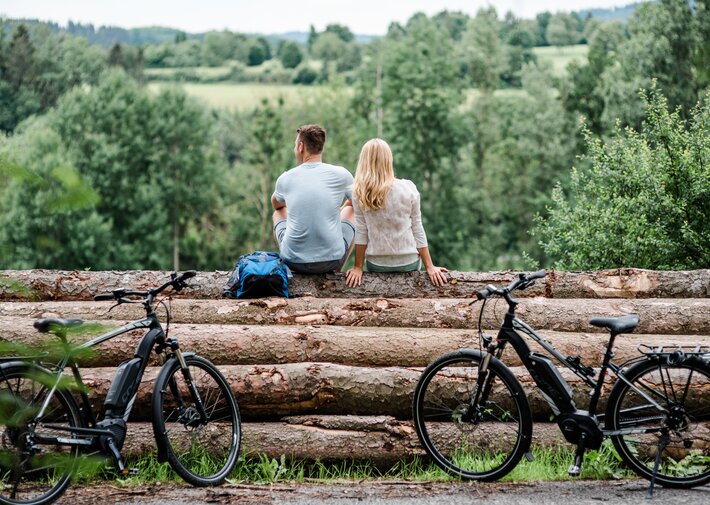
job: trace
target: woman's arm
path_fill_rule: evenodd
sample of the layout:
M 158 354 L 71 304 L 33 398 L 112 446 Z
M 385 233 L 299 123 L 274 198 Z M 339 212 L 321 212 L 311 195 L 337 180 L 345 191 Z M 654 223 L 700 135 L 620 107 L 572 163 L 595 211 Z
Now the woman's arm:
M 362 274 L 366 250 L 369 239 L 366 219 L 362 210 L 354 198 L 351 200 L 355 215 L 355 226 L 356 232 L 354 240 L 355 244 L 355 262 L 354 267 L 347 271 L 346 276 L 346 284 L 350 287 L 356 287 L 361 284 Z
M 447 283 L 447 277 L 443 274 L 449 271 L 445 268 L 434 265 L 429 252 L 427 239 L 422 222 L 420 204 L 420 196 L 415 187 L 415 195 L 412 200 L 411 216 L 412 230 L 418 252 L 428 275 L 432 283 L 436 286 L 442 286 Z
M 448 282 L 445 274 L 448 270 L 443 267 L 439 267 L 434 265 L 431 258 L 428 247 L 424 247 L 417 249 L 424 265 L 427 273 L 432 283 L 436 286 L 443 286 Z
M 347 271 L 346 276 L 346 284 L 350 287 L 356 287 L 360 285 L 362 277 L 365 254 L 367 246 L 366 244 L 355 244 L 355 262 L 354 267 Z

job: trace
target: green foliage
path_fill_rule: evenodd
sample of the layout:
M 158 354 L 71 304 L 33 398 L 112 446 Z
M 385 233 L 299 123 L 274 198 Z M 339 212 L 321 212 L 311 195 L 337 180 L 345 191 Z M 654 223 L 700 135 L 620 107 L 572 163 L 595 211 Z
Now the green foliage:
M 304 65 L 299 68 L 297 73 L 293 80 L 294 84 L 301 84 L 308 85 L 312 84 L 316 81 L 318 77 L 318 73 L 309 66 L 308 65 Z
M 480 9 L 475 17 L 470 20 L 462 38 L 459 50 L 461 61 L 473 87 L 477 87 L 483 90 L 495 90 L 500 83 L 500 77 L 504 70 L 505 59 L 504 54 L 504 47 L 499 37 L 500 26 L 495 9 L 491 7 L 486 9 Z
M 0 242 L 13 253 L 2 259 L 4 267 L 97 268 L 170 268 L 177 265 L 186 231 L 195 223 L 215 215 L 219 205 L 217 168 L 219 161 L 213 148 L 210 135 L 211 122 L 200 107 L 180 92 L 167 90 L 154 97 L 121 72 L 109 72 L 92 91 L 76 90 L 63 98 L 54 112 L 28 125 L 27 129 L 7 143 L 6 154 L 20 166 L 30 167 L 41 184 L 21 179 L 14 181 L 0 218 L 2 233 Z M 190 266 L 201 260 L 213 260 L 210 241 L 205 241 L 206 246 L 182 258 Z M 61 202 L 72 203 L 68 208 L 62 207 Z
M 458 70 L 451 56 L 453 48 L 446 33 L 431 20 L 423 16 L 415 16 L 408 22 L 403 35 L 389 35 L 382 57 L 381 95 L 383 111 L 382 125 L 385 139 L 390 143 L 394 154 L 395 171 L 398 176 L 414 181 L 422 195 L 422 211 L 424 224 L 435 261 L 450 265 L 455 264 L 463 246 L 461 226 L 461 207 L 457 192 L 460 182 L 457 172 L 458 152 L 463 140 L 457 108 L 463 100 L 459 81 L 455 78 Z M 370 135 L 375 136 L 378 132 L 373 130 Z
M 587 154 L 585 158 L 591 165 L 588 170 L 573 170 L 568 195 L 559 185 L 553 193 L 553 202 L 547 217 L 539 218 L 535 233 L 540 237 L 542 247 L 555 261 L 555 267 L 572 270 L 629 267 L 660 269 L 684 269 L 705 268 L 710 262 L 710 230 L 707 225 L 710 214 L 710 146 L 707 139 L 710 133 L 710 95 L 693 110 L 689 122 L 682 120 L 678 111 L 669 114 L 667 101 L 655 86 L 649 95 L 642 94 L 647 118 L 640 131 L 616 129 L 613 139 L 605 143 L 587 132 Z
M 296 68 L 303 61 L 303 55 L 301 50 L 297 43 L 290 41 L 286 41 L 279 46 L 278 56 L 285 68 Z
M 557 46 L 563 46 L 576 44 L 580 41 L 581 35 L 578 29 L 578 20 L 571 14 L 562 12 L 558 12 L 551 16 L 545 31 L 545 39 L 549 44 Z
M 615 65 L 608 66 L 603 75 L 600 94 L 604 97 L 606 107 L 601 117 L 606 130 L 611 131 L 617 119 L 621 119 L 622 124 L 638 128 L 643 118 L 643 102 L 635 98 L 639 89 L 650 89 L 652 79 L 656 79 L 658 87 L 668 99 L 669 106 L 673 111 L 678 105 L 683 108 L 682 113 L 686 118 L 698 99 L 698 85 L 695 77 L 693 59 L 699 50 L 700 38 L 698 28 L 698 10 L 693 11 L 685 0 L 661 0 L 642 4 L 630 20 L 628 25 L 629 39 L 619 46 Z

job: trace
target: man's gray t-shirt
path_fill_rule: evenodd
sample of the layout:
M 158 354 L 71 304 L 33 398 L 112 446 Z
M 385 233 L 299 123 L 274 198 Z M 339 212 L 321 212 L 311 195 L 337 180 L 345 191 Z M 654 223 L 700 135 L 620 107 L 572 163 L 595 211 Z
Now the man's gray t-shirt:
M 287 261 L 295 263 L 309 263 L 342 259 L 346 251 L 343 239 L 340 215 L 340 209 L 344 199 L 352 199 L 353 176 L 344 167 L 318 162 L 308 162 L 291 169 L 281 175 L 276 182 L 274 197 L 280 202 L 285 202 L 287 207 L 287 218 L 286 231 L 280 246 L 280 254 Z

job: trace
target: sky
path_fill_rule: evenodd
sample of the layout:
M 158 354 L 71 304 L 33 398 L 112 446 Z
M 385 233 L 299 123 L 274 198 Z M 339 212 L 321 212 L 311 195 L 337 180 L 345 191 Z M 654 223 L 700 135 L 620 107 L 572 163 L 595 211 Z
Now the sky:
M 227 29 L 238 32 L 271 34 L 292 31 L 307 31 L 311 23 L 320 31 L 329 23 L 344 24 L 357 34 L 383 35 L 392 21 L 404 22 L 419 10 L 431 15 L 445 9 L 462 11 L 472 15 L 480 8 L 491 5 L 495 7 L 501 16 L 510 9 L 519 17 L 531 18 L 541 11 L 578 10 L 585 8 L 623 6 L 634 0 L 451 0 L 358 0 L 354 1 L 324 0 L 0 0 L 0 16 L 16 18 L 34 18 L 66 25 L 68 21 L 133 28 L 158 25 L 194 32 Z

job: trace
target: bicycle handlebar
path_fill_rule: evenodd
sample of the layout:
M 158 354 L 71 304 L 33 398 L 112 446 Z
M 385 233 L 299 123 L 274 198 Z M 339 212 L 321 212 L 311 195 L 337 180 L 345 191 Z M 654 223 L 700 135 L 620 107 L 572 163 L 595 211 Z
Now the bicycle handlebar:
M 495 286 L 489 284 L 486 288 L 477 292 L 476 295 L 477 300 L 482 300 L 491 295 L 505 296 L 516 289 L 525 289 L 533 285 L 535 280 L 543 278 L 546 276 L 546 272 L 543 270 L 527 275 L 523 273 L 518 274 L 517 278 L 512 281 L 506 288 L 498 288 Z
M 151 299 L 166 289 L 172 286 L 175 291 L 180 291 L 188 285 L 184 281 L 197 275 L 196 270 L 189 270 L 178 276 L 177 273 L 171 273 L 171 280 L 159 287 L 145 291 L 122 289 L 117 289 L 109 293 L 104 293 L 93 296 L 95 301 L 117 300 L 120 302 L 128 296 L 139 296 Z

